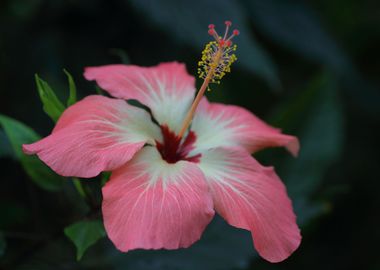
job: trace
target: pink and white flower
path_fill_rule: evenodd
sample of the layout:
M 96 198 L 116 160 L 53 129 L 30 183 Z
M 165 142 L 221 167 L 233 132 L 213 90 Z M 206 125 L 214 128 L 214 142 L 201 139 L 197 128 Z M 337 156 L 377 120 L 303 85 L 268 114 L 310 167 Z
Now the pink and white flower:
M 285 187 L 272 167 L 263 167 L 250 154 L 267 147 L 284 146 L 295 156 L 300 146 L 296 137 L 282 134 L 280 130 L 268 125 L 248 111 L 240 107 L 211 103 L 204 97 L 196 110 L 191 127 L 182 139 L 177 136 L 195 95 L 194 78 L 187 73 L 184 65 L 174 62 L 151 67 L 116 65 L 87 68 L 84 75 L 89 80 L 94 80 L 114 98 L 94 95 L 88 97 L 68 108 L 61 116 L 51 135 L 37 142 L 23 147 L 26 154 L 35 154 L 57 173 L 61 175 L 88 178 L 93 177 L 104 171 L 112 171 L 111 178 L 102 189 L 103 201 L 102 208 L 105 226 L 108 236 L 121 252 L 136 249 L 175 249 L 189 246 L 199 239 L 216 212 L 233 226 L 251 231 L 255 247 L 261 256 L 272 263 L 286 259 L 299 246 L 301 238 L 295 215 Z M 151 114 L 143 109 L 130 105 L 125 100 L 135 99 L 150 108 Z

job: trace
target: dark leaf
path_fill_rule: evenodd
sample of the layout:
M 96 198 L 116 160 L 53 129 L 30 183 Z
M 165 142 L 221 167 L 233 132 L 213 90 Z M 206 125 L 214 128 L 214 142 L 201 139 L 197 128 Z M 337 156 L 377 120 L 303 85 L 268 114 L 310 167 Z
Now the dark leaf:
M 3 157 L 10 156 L 14 156 L 14 154 L 11 146 L 6 134 L 5 135 L 4 131 L 0 130 L 0 158 Z
M 264 1 L 258 0 L 253 0 L 249 1 L 245 1 L 247 7 L 251 14 L 251 18 L 253 22 L 263 34 L 272 39 L 279 45 L 287 48 L 309 60 L 330 68 L 338 74 L 343 83 L 344 88 L 351 97 L 352 101 L 359 106 L 362 110 L 377 116 L 380 112 L 380 106 L 378 106 L 380 99 L 380 91 L 371 83 L 366 81 L 337 43 L 333 37 L 326 31 L 316 14 L 304 3 L 300 1 L 268 0 Z
M 344 121 L 342 108 L 338 96 L 338 90 L 337 83 L 331 75 L 327 74 L 323 74 L 312 81 L 307 90 L 294 100 L 281 112 L 277 122 L 278 126 L 284 126 L 298 122 L 303 124 L 301 128 L 296 133 L 300 140 L 301 146 L 301 150 L 298 159 L 288 159 L 283 165 L 280 174 L 286 182 L 290 196 L 293 198 L 299 219 L 302 223 L 307 222 L 310 218 L 319 213 L 326 208 L 321 205 L 314 205 L 308 200 L 320 186 L 328 169 L 338 160 L 341 154 L 344 140 Z
M 251 13 L 253 22 L 263 34 L 271 38 L 279 44 L 292 50 L 296 53 L 300 54 L 309 59 L 329 66 L 338 71 L 345 71 L 353 67 L 342 51 L 331 36 L 325 31 L 320 23 L 316 14 L 303 3 L 299 1 L 267 0 L 265 1 L 257 0 L 245 1 L 248 9 Z
M 40 139 L 40 137 L 33 130 L 22 123 L 18 121 L 3 115 L 0 115 L 0 124 L 3 128 L 11 144 L 13 150 L 16 157 L 21 163 L 23 167 L 27 173 L 31 178 L 35 184 L 44 189 L 50 191 L 57 191 L 62 187 L 63 181 L 61 177 L 57 175 L 44 164 L 35 156 L 28 156 L 23 153 L 22 149 L 22 145 L 34 142 Z
M 96 243 L 100 239 L 106 235 L 104 229 L 102 222 L 98 220 L 93 221 L 81 221 L 73 224 L 65 228 L 64 231 L 65 235 L 74 243 L 77 249 L 77 260 L 80 260 L 87 249 Z
M 105 184 L 109 179 L 111 175 L 111 172 L 102 172 L 101 175 L 101 186 L 104 186 Z

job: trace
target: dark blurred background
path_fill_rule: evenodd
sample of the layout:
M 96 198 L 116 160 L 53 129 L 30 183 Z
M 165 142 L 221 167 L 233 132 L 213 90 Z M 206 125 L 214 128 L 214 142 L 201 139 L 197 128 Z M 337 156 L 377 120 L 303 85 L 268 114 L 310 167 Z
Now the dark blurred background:
M 306 1 L 272 0 L 234 1 L 222 0 L 119 0 L 1 0 L 0 5 L 0 114 L 16 119 L 33 129 L 42 136 L 49 134 L 54 124 L 43 111 L 34 80 L 35 72 L 47 81 L 63 101 L 69 93 L 63 67 L 71 73 L 77 85 L 79 98 L 96 93 L 95 84 L 83 80 L 83 67 L 116 63 L 128 63 L 146 66 L 174 60 L 186 63 L 189 72 L 195 75 L 202 48 L 209 40 L 207 25 L 214 22 L 218 29 L 222 29 L 224 20 L 231 20 L 241 34 L 236 40 L 238 61 L 233 65 L 233 72 L 207 94 L 210 100 L 244 106 L 270 123 L 300 138 L 302 147 L 299 158 L 293 160 L 283 149 L 268 149 L 255 156 L 265 165 L 274 165 L 287 187 L 294 204 L 303 236 L 303 241 L 299 249 L 287 260 L 278 264 L 271 264 L 258 257 L 254 251 L 249 233 L 228 226 L 219 218 L 209 226 L 201 240 L 189 249 L 174 251 L 135 251 L 125 254 L 118 253 L 108 239 L 102 238 L 86 252 L 81 261 L 76 261 L 74 244 L 62 233 L 65 227 L 88 216 L 88 208 L 77 194 L 70 180 L 62 180 L 64 186 L 53 193 L 33 180 L 24 172 L 20 156 L 12 147 L 12 142 L 7 133 L 0 129 L 0 161 L 1 171 L 0 206 L 0 269 L 221 269 L 380 269 L 379 245 L 380 241 L 380 159 L 378 141 L 380 137 L 380 2 L 375 0 L 312 0 Z M 85 182 L 94 195 L 95 205 L 100 203 L 100 182 Z

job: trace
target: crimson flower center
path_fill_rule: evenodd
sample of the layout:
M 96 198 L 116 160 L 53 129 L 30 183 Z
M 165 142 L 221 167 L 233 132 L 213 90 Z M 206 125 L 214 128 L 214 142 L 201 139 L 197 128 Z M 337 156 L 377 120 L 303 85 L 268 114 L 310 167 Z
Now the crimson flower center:
M 168 125 L 162 125 L 161 130 L 163 138 L 163 142 L 156 141 L 156 146 L 162 157 L 165 160 L 169 163 L 175 163 L 182 160 L 198 163 L 202 154 L 198 154 L 191 156 L 189 156 L 190 151 L 194 149 L 194 145 L 196 141 L 196 134 L 191 130 L 183 141 L 179 136 L 169 129 Z

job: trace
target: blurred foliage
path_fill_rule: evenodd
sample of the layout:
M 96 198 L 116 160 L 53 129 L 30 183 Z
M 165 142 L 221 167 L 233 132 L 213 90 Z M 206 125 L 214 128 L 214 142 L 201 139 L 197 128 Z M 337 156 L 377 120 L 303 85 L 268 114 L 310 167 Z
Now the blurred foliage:
M 282 46 L 305 58 L 320 64 L 325 65 L 341 73 L 351 72 L 352 67 L 350 62 L 347 58 L 342 50 L 323 28 L 314 11 L 308 7 L 305 3 L 298 1 L 267 0 L 267 1 L 254 0 L 252 1 L 246 1 L 247 7 L 251 15 L 251 19 L 258 29 L 262 34 L 275 41 Z
M 12 146 L 15 155 L 22 165 L 26 172 L 35 183 L 42 188 L 51 191 L 55 191 L 59 190 L 62 185 L 62 178 L 56 174 L 49 168 L 39 160 L 37 156 L 28 156 L 22 152 L 22 144 L 26 144 L 34 142 L 42 138 L 33 131 L 33 130 L 20 122 L 0 114 L 0 124 L 3 128 Z
M 344 125 L 343 110 L 340 102 L 337 83 L 331 75 L 332 74 L 324 73 L 312 80 L 305 90 L 301 92 L 299 96 L 292 99 L 292 101 L 281 109 L 277 114 L 277 120 L 274 120 L 277 126 L 287 127 L 293 122 L 292 126 L 302 123 L 302 127 L 293 132 L 298 135 L 301 142 L 302 148 L 296 162 L 292 159 L 287 159 L 281 164 L 280 171 L 287 184 L 289 194 L 292 198 L 300 224 L 304 224 L 317 215 L 326 210 L 322 202 L 310 202 L 310 199 L 320 186 L 330 166 L 338 161 L 342 153 L 342 149 L 344 142 Z M 301 117 L 307 120 L 300 122 Z
M 380 261 L 377 252 L 380 221 L 378 216 L 380 179 L 378 145 L 380 118 L 380 52 L 380 3 L 376 1 L 339 0 L 335 1 L 259 0 L 234 1 L 224 0 L 143 0 L 65 0 L 2 0 L 0 6 L 0 157 L 2 169 L 2 187 L 0 191 L 0 269 L 218 269 L 379 269 Z M 287 186 L 303 231 L 303 242 L 299 250 L 284 263 L 272 265 L 258 258 L 253 248 L 250 233 L 227 225 L 220 217 L 210 224 L 201 240 L 188 249 L 172 251 L 132 251 L 126 254 L 120 253 L 104 235 L 99 222 L 100 189 L 110 175 L 104 174 L 93 181 L 72 181 L 57 176 L 36 157 L 24 156 L 20 145 L 35 141 L 51 132 L 53 124 L 65 108 L 84 96 L 102 91 L 80 77 L 85 66 L 119 63 L 150 65 L 173 60 L 185 62 L 190 73 L 195 74 L 201 50 L 208 40 L 207 25 L 213 22 L 220 32 L 226 18 L 242 33 L 236 39 L 238 60 L 222 84 L 207 94 L 211 100 L 244 106 L 288 133 L 298 135 L 302 151 L 297 159 L 291 158 L 281 149 L 266 150 L 256 156 L 265 165 L 274 165 Z M 38 72 L 48 83 L 36 76 L 38 94 L 32 77 Z M 73 77 L 65 70 L 67 81 L 62 74 L 63 67 L 69 69 Z M 48 116 L 41 109 L 41 100 Z
M 7 136 L 3 130 L 0 130 L 0 157 L 10 157 L 14 156 L 14 151 L 13 153 L 12 148 L 8 140 Z
M 102 221 L 95 220 L 97 221 L 83 221 L 72 224 L 64 229 L 65 234 L 75 245 L 77 249 L 77 260 L 81 259 L 85 251 L 91 246 L 106 235 L 105 232 Z

